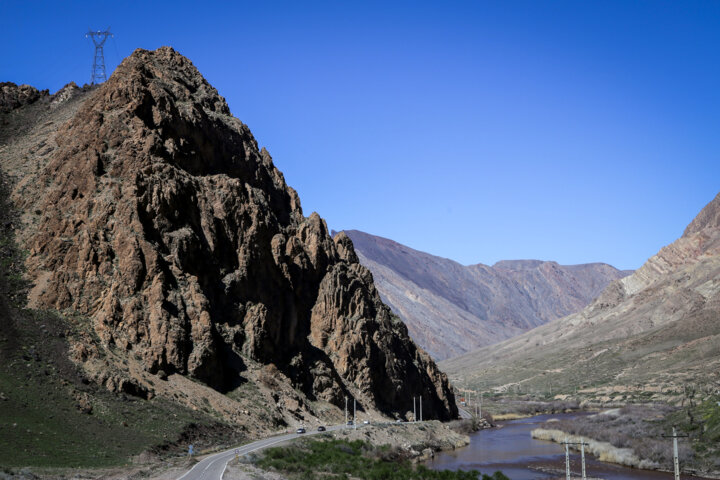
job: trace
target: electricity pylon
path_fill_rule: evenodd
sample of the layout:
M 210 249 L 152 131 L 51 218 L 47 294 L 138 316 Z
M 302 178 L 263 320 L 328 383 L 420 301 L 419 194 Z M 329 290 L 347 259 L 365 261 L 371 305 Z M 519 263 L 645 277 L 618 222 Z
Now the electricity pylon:
M 113 37 L 115 36 L 110 32 L 110 27 L 105 31 L 91 31 L 90 29 L 86 35 L 86 38 L 90 37 L 95 45 L 95 50 L 92 70 L 91 75 L 91 84 L 100 83 L 107 80 L 103 49 L 103 46 L 108 36 Z

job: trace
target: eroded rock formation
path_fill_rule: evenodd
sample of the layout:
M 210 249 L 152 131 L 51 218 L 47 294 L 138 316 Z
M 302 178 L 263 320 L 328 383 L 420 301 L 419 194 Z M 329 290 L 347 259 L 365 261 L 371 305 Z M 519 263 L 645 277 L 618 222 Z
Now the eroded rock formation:
M 92 317 L 94 330 L 107 350 L 138 358 L 146 372 L 163 374 L 181 373 L 197 378 L 220 391 L 229 391 L 242 382 L 247 362 L 272 365 L 310 400 L 319 399 L 339 406 L 345 395 L 355 396 L 367 407 L 390 413 L 405 413 L 409 397 L 424 394 L 427 414 L 444 420 L 457 414 L 448 381 L 427 354 L 415 346 L 403 325 L 380 300 L 369 271 L 359 264 L 351 242 L 344 234 L 331 239 L 324 221 L 315 213 L 305 218 L 296 192 L 288 186 L 266 150 L 259 148 L 248 127 L 232 116 L 225 101 L 188 60 L 167 46 L 154 51 L 138 50 L 125 60 L 107 82 L 89 94 L 73 117 L 55 135 L 56 147 L 32 179 L 18 182 L 13 199 L 34 218 L 25 222 L 23 235 L 29 251 L 28 268 L 35 285 L 30 297 L 34 305 Z
M 24 105 L 33 103 L 43 96 L 48 96 L 48 90 L 39 91 L 35 88 L 29 85 L 17 85 L 11 82 L 0 82 L 0 112 L 8 112 Z

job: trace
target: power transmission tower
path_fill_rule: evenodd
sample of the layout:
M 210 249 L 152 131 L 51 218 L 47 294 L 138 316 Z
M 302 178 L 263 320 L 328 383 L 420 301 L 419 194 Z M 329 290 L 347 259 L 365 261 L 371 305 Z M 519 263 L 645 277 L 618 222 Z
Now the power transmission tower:
M 91 75 L 91 84 L 100 83 L 107 80 L 103 49 L 103 46 L 108 37 L 115 37 L 110 31 L 110 27 L 105 31 L 93 31 L 89 30 L 85 38 L 91 38 L 95 46 L 95 50 Z

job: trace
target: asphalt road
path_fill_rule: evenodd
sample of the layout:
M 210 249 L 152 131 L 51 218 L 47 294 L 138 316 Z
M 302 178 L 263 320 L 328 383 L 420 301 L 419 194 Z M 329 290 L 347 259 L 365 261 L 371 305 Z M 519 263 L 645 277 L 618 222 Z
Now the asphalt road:
M 229 461 L 233 459 L 236 455 L 240 456 L 291 440 L 296 438 L 324 433 L 308 429 L 306 434 L 291 433 L 268 438 L 215 454 L 209 456 L 200 461 L 191 469 L 177 480 L 221 480 Z M 344 425 L 328 426 L 326 431 L 333 431 L 345 428 L 354 428 L 343 424 Z M 462 418 L 472 418 L 472 416 L 465 410 L 459 409 Z M 366 425 L 360 424 L 356 427 L 361 428 Z
M 474 417 L 469 412 L 462 408 L 458 407 L 458 409 L 459 415 L 461 419 L 471 419 Z
M 296 438 L 322 433 L 315 430 L 309 430 L 304 434 L 300 434 L 294 433 L 281 435 L 261 440 L 209 456 L 200 461 L 190 470 L 177 479 L 179 480 L 221 480 L 229 461 L 233 459 L 236 455 L 244 455 L 256 451 Z M 326 431 L 331 431 L 346 428 L 346 425 L 328 426 Z

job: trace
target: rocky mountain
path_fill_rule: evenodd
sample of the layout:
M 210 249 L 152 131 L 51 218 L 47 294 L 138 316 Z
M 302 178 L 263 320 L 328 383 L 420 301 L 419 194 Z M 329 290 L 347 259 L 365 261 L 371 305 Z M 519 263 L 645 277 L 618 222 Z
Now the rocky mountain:
M 555 392 L 573 392 L 577 388 L 580 394 L 606 401 L 619 400 L 644 395 L 644 399 L 687 394 L 688 389 L 706 388 L 714 392 L 720 384 L 720 226 L 720 194 L 693 220 L 679 239 L 662 249 L 633 274 L 610 284 L 595 301 L 579 312 L 557 320 L 502 343 L 477 350 L 441 364 L 452 376 L 484 389 Z
M 501 261 L 492 266 L 480 264 L 465 266 L 453 261 L 415 250 L 394 241 L 355 230 L 345 230 L 345 234 L 352 240 L 361 263 L 372 272 L 381 298 L 407 324 L 411 337 L 435 358 L 440 360 L 459 355 L 479 347 L 496 343 L 553 320 L 581 310 L 611 282 L 630 274 L 606 264 L 598 263 L 564 266 L 551 261 L 528 260 Z
M 329 236 L 325 222 L 316 212 L 305 218 L 296 192 L 288 186 L 266 150 L 259 148 L 248 127 L 232 116 L 225 101 L 188 60 L 167 46 L 154 51 L 137 50 L 120 65 L 110 79 L 99 87 L 79 89 L 73 83 L 54 95 L 34 95 L 27 87 L 2 89 L 9 110 L 0 117 L 0 160 L 12 187 L 11 199 L 22 216 L 14 235 L 28 253 L 25 264 L 31 287 L 28 297 L 31 308 L 57 310 L 79 333 L 72 339 L 71 356 L 92 381 L 114 391 L 147 398 L 160 397 L 198 409 L 210 409 L 229 422 L 266 428 L 316 418 L 341 418 L 347 396 L 369 415 L 404 416 L 412 407 L 411 397 L 423 395 L 426 416 L 447 420 L 458 415 L 448 380 L 429 356 L 410 340 L 406 327 L 381 301 L 369 270 L 361 265 L 347 235 Z

